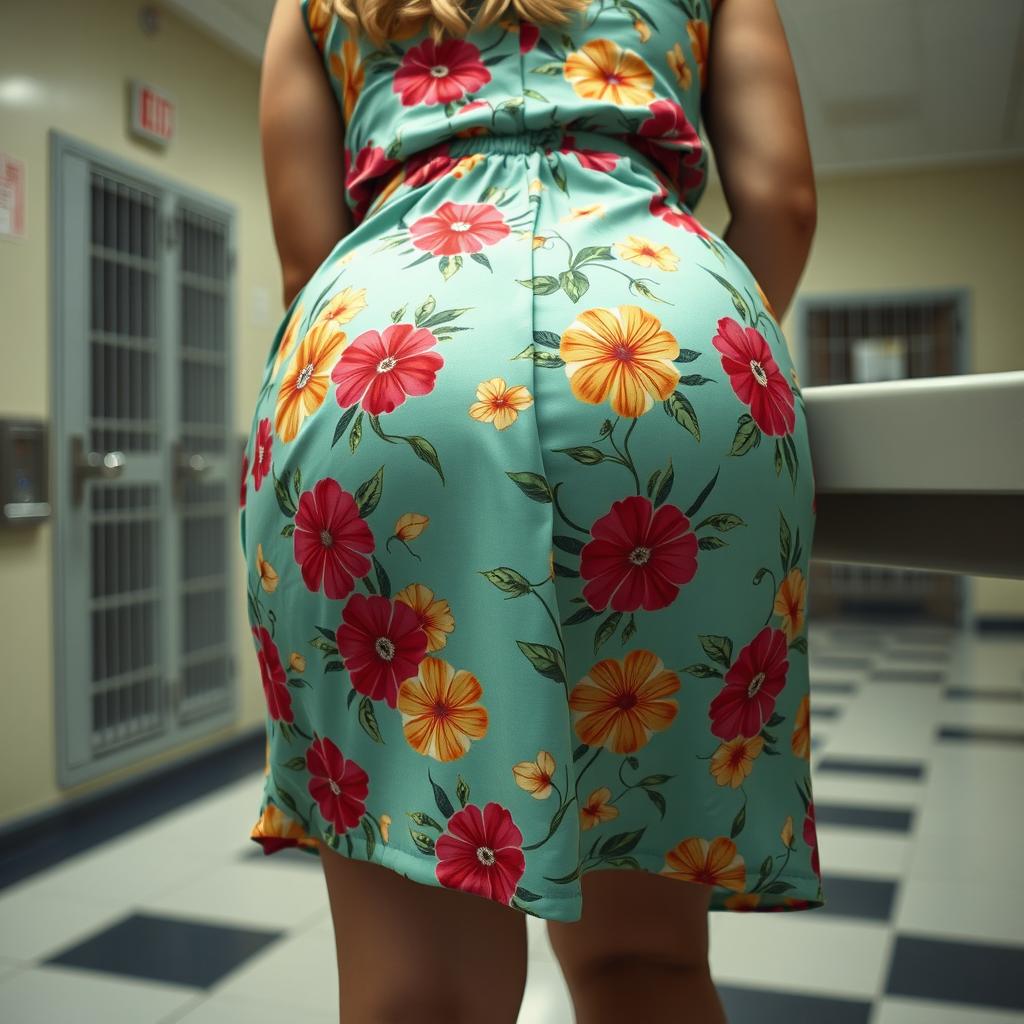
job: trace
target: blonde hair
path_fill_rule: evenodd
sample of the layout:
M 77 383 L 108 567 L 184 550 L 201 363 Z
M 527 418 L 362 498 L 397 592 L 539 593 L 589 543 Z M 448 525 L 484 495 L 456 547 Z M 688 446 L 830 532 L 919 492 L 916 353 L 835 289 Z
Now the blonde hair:
M 410 32 L 426 21 L 431 37 L 438 42 L 446 35 L 460 37 L 470 31 L 487 28 L 507 14 L 538 24 L 565 24 L 572 13 L 586 9 L 591 0 L 481 0 L 475 15 L 471 16 L 464 10 L 470 0 L 330 0 L 334 10 L 354 33 L 361 31 L 376 45 L 381 45 L 390 38 Z

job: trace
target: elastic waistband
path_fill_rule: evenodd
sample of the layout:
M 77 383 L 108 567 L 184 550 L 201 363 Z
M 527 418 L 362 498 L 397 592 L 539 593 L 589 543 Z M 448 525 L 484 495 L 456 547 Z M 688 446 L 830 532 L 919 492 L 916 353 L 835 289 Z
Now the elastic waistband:
M 459 157 L 475 154 L 525 154 L 559 147 L 565 135 L 561 128 L 547 128 L 536 130 L 528 130 L 520 133 L 475 135 L 452 140 L 448 145 L 448 155 Z

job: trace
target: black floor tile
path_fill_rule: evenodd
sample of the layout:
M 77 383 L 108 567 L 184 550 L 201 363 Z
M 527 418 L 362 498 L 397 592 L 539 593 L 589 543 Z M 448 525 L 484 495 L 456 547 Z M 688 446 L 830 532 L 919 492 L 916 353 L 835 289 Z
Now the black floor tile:
M 836 705 L 816 706 L 812 700 L 810 708 L 810 714 L 812 719 L 833 720 L 837 719 L 841 714 L 843 710 L 842 706 Z
M 1017 703 L 1024 702 L 1024 688 L 993 688 L 989 689 L 960 687 L 949 687 L 942 692 L 945 698 L 953 700 L 984 700 Z
M 863 760 L 830 755 L 817 764 L 816 772 L 828 772 L 853 773 L 904 779 L 922 779 L 924 775 L 924 765 L 920 762 L 899 762 L 876 760 Z
M 856 683 L 850 682 L 816 681 L 812 678 L 810 685 L 812 696 L 816 694 L 851 695 L 856 694 L 859 688 Z
M 910 669 L 880 668 L 873 671 L 870 677 L 873 681 L 886 683 L 893 682 L 901 682 L 939 684 L 947 681 L 947 674 L 941 670 L 921 669 Z
M 818 913 L 886 922 L 890 921 L 898 885 L 897 881 L 831 875 L 827 873 L 823 876 L 822 885 L 825 896 L 825 905 L 818 909 Z
M 815 816 L 817 825 L 841 825 L 908 833 L 912 822 L 913 811 L 900 809 L 829 804 L 820 804 L 815 802 Z
M 936 733 L 936 740 L 992 742 L 1010 745 L 1024 745 L 1024 732 L 1012 730 L 1005 730 L 976 727 L 954 726 L 939 726 Z
M 277 931 L 220 925 L 135 913 L 107 929 L 44 961 L 45 965 L 56 964 L 206 989 L 285 933 Z
M 790 992 L 747 988 L 730 985 L 717 985 L 718 990 L 730 1024 L 836 1024 L 867 1024 L 871 1010 L 871 1003 L 835 997 L 816 996 Z
M 890 661 L 943 663 L 949 661 L 952 655 L 951 651 L 940 647 L 926 648 L 898 647 L 887 647 L 884 652 L 884 658 Z
M 887 994 L 1019 1010 L 1024 1009 L 1024 946 L 1014 947 L 945 939 L 935 939 L 897 934 L 885 990 Z
M 817 668 L 837 668 L 866 670 L 872 668 L 873 658 L 860 655 L 844 655 L 836 653 L 828 654 L 814 652 L 811 657 L 812 667 Z

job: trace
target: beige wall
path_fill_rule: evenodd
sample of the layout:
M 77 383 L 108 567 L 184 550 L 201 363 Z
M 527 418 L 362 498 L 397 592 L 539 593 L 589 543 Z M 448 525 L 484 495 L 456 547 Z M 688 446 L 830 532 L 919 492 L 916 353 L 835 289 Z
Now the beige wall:
M 52 126 L 165 175 L 231 201 L 238 210 L 236 430 L 244 435 L 263 359 L 279 314 L 280 283 L 265 201 L 257 128 L 257 69 L 166 12 L 158 35 L 145 37 L 137 26 L 138 5 L 130 0 L 50 0 L 45 4 L 4 4 L 0 37 L 0 150 L 25 161 L 28 178 L 28 240 L 0 243 L 0 299 L 4 313 L 0 413 L 49 416 L 50 358 L 47 223 L 49 196 L 47 133 Z M 1017 184 L 1024 166 L 1019 164 L 825 180 L 820 185 L 820 226 L 802 291 L 807 294 L 952 286 L 971 291 L 972 371 L 1020 369 L 1016 238 L 1020 235 L 1022 204 Z M 0 823 L 132 774 L 136 769 L 121 771 L 74 790 L 62 791 L 56 786 L 51 638 L 52 531 L 46 526 L 17 534 L 0 531 L 0 650 L 4 651 L 0 678 L 5 716 L 4 743 L 0 745 Z M 170 92 L 177 102 L 178 134 L 168 151 L 159 153 L 130 139 L 125 130 L 125 82 L 138 76 Z M 206 746 L 262 721 L 262 694 L 247 633 L 241 567 L 236 565 L 237 654 L 243 681 L 242 715 L 234 727 L 196 746 Z M 975 611 L 990 614 L 1024 614 L 1024 583 L 978 579 Z M 714 230 L 723 231 L 728 217 L 720 192 L 710 189 L 699 214 Z M 253 300 L 261 288 L 269 294 L 269 316 L 256 320 Z M 793 342 L 792 312 L 782 326 Z M 140 767 L 181 756 L 179 750 Z
M 237 212 L 236 339 L 236 432 L 244 437 L 265 354 L 279 317 L 281 286 L 267 210 L 258 135 L 258 67 L 221 47 L 186 22 L 163 11 L 159 33 L 145 36 L 137 25 L 139 3 L 128 0 L 47 0 L 46 4 L 5 3 L 0 18 L 0 150 L 25 162 L 28 181 L 27 240 L 0 242 L 0 301 L 4 316 L 0 381 L 0 415 L 50 416 L 49 179 L 48 130 L 53 127 L 172 179 L 234 203 Z M 139 769 L 122 770 L 71 790 L 60 790 L 56 782 L 52 638 L 52 531 L 46 526 L 17 532 L 0 530 L 0 682 L 5 724 L 0 753 L 0 823 L 132 774 Z M 127 80 L 138 77 L 168 92 L 177 103 L 177 135 L 165 152 L 135 141 L 126 130 Z M 248 635 L 240 559 L 236 557 L 235 616 L 243 711 L 236 725 L 194 746 L 197 750 L 262 721 L 262 692 Z M 260 324 L 254 315 L 254 290 L 267 291 L 270 309 Z M 146 768 L 181 756 L 177 751 L 146 761 Z

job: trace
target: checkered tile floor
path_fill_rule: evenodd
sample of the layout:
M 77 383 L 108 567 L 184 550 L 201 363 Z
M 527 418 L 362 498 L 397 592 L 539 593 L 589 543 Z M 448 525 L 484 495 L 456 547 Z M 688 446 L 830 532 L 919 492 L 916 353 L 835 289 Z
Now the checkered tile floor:
M 827 907 L 792 915 L 711 914 L 711 965 L 731 1024 L 1003 1024 L 1024 1021 L 1024 886 L 1019 863 L 1024 833 L 1020 788 L 1024 770 L 1024 638 L 964 634 L 936 628 L 811 623 L 812 769 Z M 80 853 L 49 844 L 42 869 L 0 870 L 0 1018 L 9 1023 L 274 1024 L 300 1014 L 307 1024 L 337 1024 L 333 938 L 318 861 L 289 850 L 266 860 L 246 838 L 261 775 L 255 771 L 223 784 L 182 810 L 171 809 Z M 531 960 L 520 1024 L 572 1024 L 571 1006 L 540 921 L 528 918 Z

